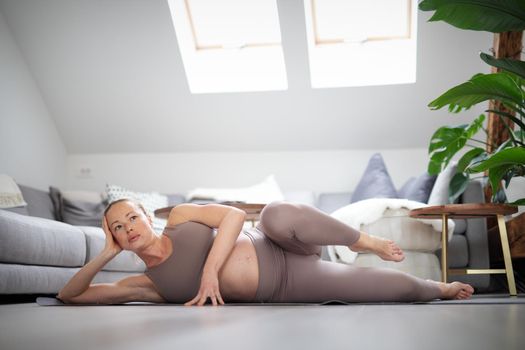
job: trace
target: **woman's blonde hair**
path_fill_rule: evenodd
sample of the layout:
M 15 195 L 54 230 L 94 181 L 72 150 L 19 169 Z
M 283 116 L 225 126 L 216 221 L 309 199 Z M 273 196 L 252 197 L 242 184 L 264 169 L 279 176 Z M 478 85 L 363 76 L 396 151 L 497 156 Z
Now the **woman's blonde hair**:
M 146 216 L 150 216 L 149 214 L 144 207 L 140 202 L 134 199 L 130 198 L 123 198 L 116 200 L 108 204 L 104 211 L 103 215 L 106 216 L 106 215 L 109 210 L 113 205 L 118 203 L 127 201 L 132 203 L 139 207 Z

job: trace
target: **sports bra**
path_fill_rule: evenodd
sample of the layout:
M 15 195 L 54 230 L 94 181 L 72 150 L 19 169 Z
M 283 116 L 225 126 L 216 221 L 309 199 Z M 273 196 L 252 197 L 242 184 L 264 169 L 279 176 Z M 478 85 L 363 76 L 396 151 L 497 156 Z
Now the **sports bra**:
M 166 227 L 162 233 L 171 239 L 173 248 L 172 253 L 167 259 L 160 264 L 145 270 L 145 275 L 151 279 L 155 286 L 157 291 L 163 298 L 169 302 L 178 303 L 184 303 L 193 299 L 197 294 L 200 287 L 202 272 L 204 265 L 215 238 L 216 232 L 213 228 L 201 223 L 193 221 L 188 221 L 174 226 Z

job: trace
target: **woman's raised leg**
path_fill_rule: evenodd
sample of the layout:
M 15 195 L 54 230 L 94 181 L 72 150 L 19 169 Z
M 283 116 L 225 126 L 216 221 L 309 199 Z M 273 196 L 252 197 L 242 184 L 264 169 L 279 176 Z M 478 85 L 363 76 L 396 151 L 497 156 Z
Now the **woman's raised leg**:
M 303 204 L 280 201 L 276 201 L 264 206 L 260 216 L 260 222 L 256 227 L 273 241 L 278 244 L 284 249 L 295 253 L 307 255 L 312 254 L 321 255 L 321 245 L 341 245 L 346 246 L 355 251 L 372 251 L 385 260 L 400 261 L 404 259 L 403 251 L 393 242 L 375 237 L 359 231 L 330 216 L 316 208 Z

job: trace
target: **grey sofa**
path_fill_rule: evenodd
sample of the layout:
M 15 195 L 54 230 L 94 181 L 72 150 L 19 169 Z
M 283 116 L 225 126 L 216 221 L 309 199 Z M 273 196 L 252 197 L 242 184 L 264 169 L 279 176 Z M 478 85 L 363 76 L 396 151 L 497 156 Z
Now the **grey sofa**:
M 48 192 L 21 185 L 22 194 L 29 206 L 0 211 L 0 295 L 56 294 L 74 274 L 85 264 L 99 254 L 104 246 L 104 234 L 101 228 L 90 226 L 77 226 L 58 221 L 52 201 Z M 456 220 L 455 232 L 449 247 L 449 257 L 451 267 L 489 268 L 489 260 L 486 225 L 484 219 Z M 141 273 L 145 268 L 143 262 L 130 252 L 122 252 L 96 275 L 94 282 L 112 282 L 127 276 Z M 312 191 L 298 191 L 285 193 L 286 200 L 315 205 L 326 213 L 330 213 L 339 208 L 350 203 L 351 192 L 337 193 L 321 193 L 316 201 Z M 464 203 L 473 202 L 483 202 L 483 194 L 480 183 L 472 182 L 459 200 Z M 450 278 L 470 282 L 476 289 L 481 290 L 489 286 L 489 275 L 471 275 L 469 276 L 454 276 Z M 171 205 L 180 203 L 180 195 L 169 196 Z M 325 248 L 322 258 L 329 261 Z
M 57 216 L 49 193 L 26 186 L 20 185 L 21 192 L 28 205 L 24 207 L 0 210 L 0 294 L 56 294 L 79 268 L 96 256 L 103 249 L 105 237 L 101 228 L 92 226 L 76 226 L 55 220 Z M 105 266 L 101 272 L 96 275 L 94 282 L 111 282 L 136 273 L 145 269 L 143 262 L 130 252 L 123 252 Z

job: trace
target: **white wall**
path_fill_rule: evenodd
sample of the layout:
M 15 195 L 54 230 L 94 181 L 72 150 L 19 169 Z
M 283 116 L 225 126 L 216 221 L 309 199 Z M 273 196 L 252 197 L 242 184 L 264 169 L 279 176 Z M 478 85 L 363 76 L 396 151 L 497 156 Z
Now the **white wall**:
M 148 154 L 141 153 L 127 154 L 106 154 L 72 155 L 68 156 L 67 169 L 67 189 L 104 190 L 106 183 L 118 184 L 139 191 L 159 191 L 165 193 L 185 193 L 195 187 L 245 187 L 261 182 L 267 175 L 274 174 L 278 183 L 283 191 L 311 190 L 317 193 L 332 191 L 348 191 L 354 189 L 362 175 L 372 154 L 381 152 L 394 183 L 398 189 L 410 176 L 418 176 L 426 170 L 428 158 L 426 149 L 407 149 L 385 150 L 339 150 L 296 152 L 224 152 Z M 90 169 L 90 176 L 82 176 L 81 169 Z
M 65 181 L 66 150 L 53 120 L 50 116 L 37 86 L 14 41 L 3 17 L 0 12 L 0 172 L 12 176 L 19 183 L 43 189 L 47 189 L 50 184 L 63 185 Z

